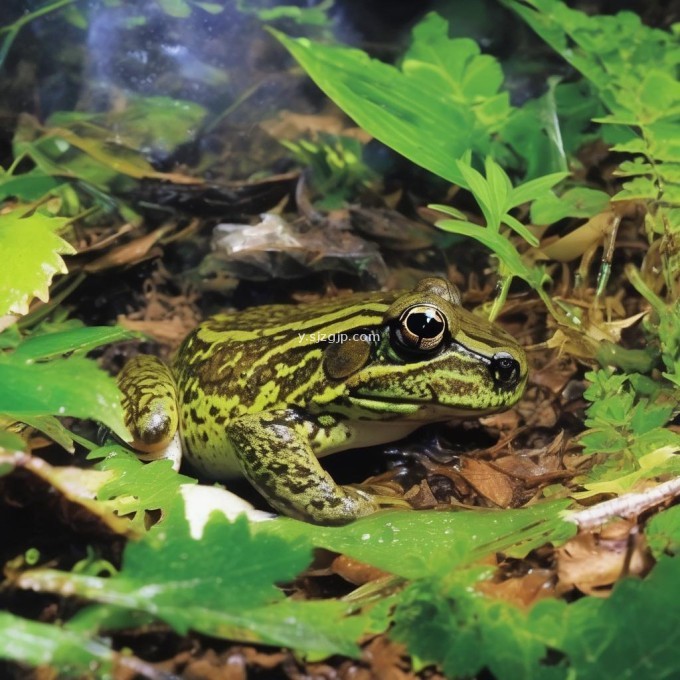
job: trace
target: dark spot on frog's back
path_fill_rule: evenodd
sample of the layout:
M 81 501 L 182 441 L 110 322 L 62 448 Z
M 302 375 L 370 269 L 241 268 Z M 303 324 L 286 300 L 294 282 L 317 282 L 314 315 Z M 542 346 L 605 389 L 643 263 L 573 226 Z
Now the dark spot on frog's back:
M 199 416 L 197 409 L 193 405 L 190 408 L 190 414 L 191 420 L 194 424 L 201 425 L 206 423 L 206 419 Z

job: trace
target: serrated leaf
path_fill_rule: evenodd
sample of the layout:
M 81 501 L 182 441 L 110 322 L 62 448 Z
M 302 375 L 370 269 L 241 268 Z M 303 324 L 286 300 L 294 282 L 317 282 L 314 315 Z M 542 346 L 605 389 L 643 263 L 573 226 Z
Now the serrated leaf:
M 649 521 L 645 529 L 645 535 L 647 543 L 655 558 L 658 560 L 664 555 L 678 555 L 680 552 L 680 506 L 676 505 L 657 514 Z
M 180 486 L 184 484 L 196 484 L 195 479 L 177 473 L 172 467 L 172 460 L 157 460 L 144 465 L 133 453 L 118 446 L 109 446 L 90 452 L 88 459 L 106 456 L 97 466 L 98 469 L 112 473 L 111 479 L 97 490 L 97 498 L 121 515 L 134 515 L 134 521 L 143 525 L 145 511 L 165 508 L 170 506 L 180 493 Z
M 409 649 L 424 664 L 438 663 L 449 678 L 475 677 L 485 673 L 499 680 L 569 680 L 600 680 L 604 678 L 659 678 L 670 680 L 677 676 L 677 646 L 680 642 L 680 633 L 674 623 L 680 616 L 680 603 L 674 595 L 680 582 L 680 558 L 663 558 L 645 580 L 629 578 L 617 584 L 610 598 L 584 597 L 570 604 L 552 599 L 541 600 L 527 612 L 510 603 L 490 598 L 474 589 L 474 572 L 458 574 L 446 589 L 431 582 L 417 583 L 409 587 L 397 608 L 391 636 L 407 644 Z
M 604 668 L 608 677 L 653 678 L 657 680 L 671 680 L 677 676 L 677 649 L 680 642 L 680 632 L 674 624 L 680 617 L 680 600 L 675 596 L 680 580 L 680 558 L 663 558 L 645 580 L 626 579 L 617 585 L 608 599 L 589 597 L 563 607 L 546 607 L 546 616 L 535 622 L 534 629 L 555 630 L 548 641 L 551 647 L 563 650 L 568 655 L 574 675 L 581 680 L 601 680 Z
M 2 266 L 0 266 L 0 316 L 11 313 L 24 315 L 28 312 L 28 305 L 33 297 L 37 297 L 46 302 L 49 298 L 48 288 L 55 274 L 66 273 L 67 268 L 60 254 L 75 254 L 75 249 L 56 233 L 67 224 L 69 218 L 51 217 L 37 213 L 27 216 L 26 210 L 17 209 L 11 212 L 0 215 L 0 253 L 2 253 Z
M 324 602 L 296 602 L 284 600 L 283 593 L 273 584 L 292 580 L 311 560 L 310 545 L 300 537 L 287 541 L 268 535 L 252 535 L 246 520 L 242 517 L 231 523 L 215 515 L 205 526 L 201 540 L 192 539 L 181 503 L 177 502 L 172 508 L 166 508 L 166 518 L 138 542 L 127 543 L 120 572 L 107 579 L 46 569 L 38 569 L 24 572 L 16 583 L 23 588 L 73 595 L 119 608 L 151 614 L 181 632 L 191 629 L 211 636 L 292 647 L 306 653 L 326 655 L 336 653 L 357 656 L 359 651 L 355 641 L 363 631 L 373 630 L 376 622 L 356 614 L 356 606 L 338 601 Z
M 635 177 L 634 179 L 623 184 L 623 189 L 612 198 L 612 201 L 631 200 L 637 199 L 656 200 L 660 193 L 659 188 L 653 180 L 647 177 Z

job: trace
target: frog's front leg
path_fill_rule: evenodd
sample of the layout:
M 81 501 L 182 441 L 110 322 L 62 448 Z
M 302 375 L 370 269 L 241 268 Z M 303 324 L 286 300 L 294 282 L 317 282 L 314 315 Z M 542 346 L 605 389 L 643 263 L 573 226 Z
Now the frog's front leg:
M 245 476 L 273 507 L 286 515 L 319 524 L 343 524 L 378 510 L 379 506 L 371 496 L 355 488 L 337 485 L 331 477 L 321 466 L 315 454 L 332 444 L 327 438 L 344 436 L 335 423 L 332 427 L 295 409 L 284 409 L 241 416 L 228 425 L 227 432 Z
M 174 469 L 179 469 L 181 458 L 181 447 L 178 430 L 178 417 L 177 396 L 175 383 L 169 368 L 158 357 L 146 355 L 139 355 L 129 360 L 117 377 L 118 384 L 123 394 L 122 404 L 125 423 L 134 438 L 128 444 L 139 453 L 143 460 L 154 460 L 159 458 L 172 459 Z

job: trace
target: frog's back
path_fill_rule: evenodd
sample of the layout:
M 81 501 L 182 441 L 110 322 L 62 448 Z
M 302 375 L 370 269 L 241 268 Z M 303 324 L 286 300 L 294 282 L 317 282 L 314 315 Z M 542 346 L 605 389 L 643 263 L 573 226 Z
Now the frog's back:
M 229 445 L 224 430 L 230 421 L 245 414 L 294 405 L 305 406 L 307 397 L 330 386 L 322 384 L 328 381 L 322 367 L 323 351 L 331 336 L 347 332 L 348 328 L 365 328 L 378 325 L 396 293 L 364 293 L 309 305 L 270 305 L 250 308 L 244 311 L 221 314 L 208 318 L 189 334 L 178 351 L 173 363 L 173 371 L 178 387 L 180 428 L 188 458 L 195 460 L 225 454 L 224 448 Z

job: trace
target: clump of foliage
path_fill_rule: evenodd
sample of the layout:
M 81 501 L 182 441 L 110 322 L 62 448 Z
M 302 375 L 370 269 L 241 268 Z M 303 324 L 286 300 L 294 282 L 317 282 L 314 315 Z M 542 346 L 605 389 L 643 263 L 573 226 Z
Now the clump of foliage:
M 317 140 L 302 139 L 295 141 L 283 140 L 282 144 L 290 151 L 293 157 L 302 167 L 307 169 L 312 187 L 320 197 L 314 204 L 321 209 L 332 209 L 340 207 L 357 192 L 366 187 L 375 179 L 375 173 L 362 161 L 363 147 L 359 139 L 343 136 L 320 133 Z

